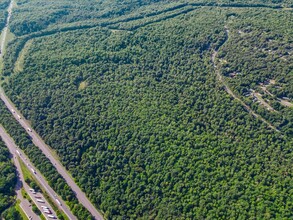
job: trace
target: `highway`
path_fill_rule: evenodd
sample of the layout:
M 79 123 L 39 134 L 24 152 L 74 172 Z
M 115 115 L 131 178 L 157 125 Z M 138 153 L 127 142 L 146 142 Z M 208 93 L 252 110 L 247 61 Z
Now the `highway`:
M 21 189 L 23 185 L 24 181 L 24 177 L 23 176 L 20 168 L 19 163 L 15 156 L 13 156 L 14 163 L 16 167 L 17 173 L 17 182 L 15 190 L 16 190 L 17 198 L 19 201 L 20 199 L 20 203 L 19 205 L 29 220 L 30 217 L 33 220 L 40 219 L 40 217 L 35 214 L 32 210 L 32 209 L 31 205 L 29 201 L 23 198 L 21 191 Z
M 82 191 L 77 185 L 67 171 L 59 161 L 58 159 L 54 158 L 53 152 L 49 146 L 47 146 L 40 136 L 31 128 L 29 123 L 28 123 L 10 100 L 5 94 L 2 88 L 0 86 L 0 94 L 1 98 L 4 102 L 8 109 L 15 111 L 13 115 L 16 119 L 32 138 L 33 143 L 48 157 L 51 162 L 56 168 L 60 174 L 75 193 L 77 198 L 82 205 L 98 220 L 102 220 L 103 218 L 101 214 L 97 210 Z M 6 25 L 2 33 L 1 44 L 1 48 L 0 59 L 3 55 L 3 51 L 5 44 L 7 33 L 7 28 L 8 28 L 12 12 L 14 2 L 15 1 L 11 0 L 10 4 L 8 8 L 8 16 L 6 21 Z M 73 215 L 71 219 L 75 219 Z
M 31 137 L 33 142 L 47 157 L 55 167 L 60 174 L 65 180 L 69 186 L 74 191 L 77 198 L 82 205 L 98 220 L 102 220 L 103 218 L 101 214 L 99 213 L 86 196 L 74 181 L 72 177 L 69 175 L 67 171 L 59 161 L 54 156 L 52 151 L 49 146 L 47 146 L 38 134 L 31 127 L 29 123 L 23 116 L 16 108 L 12 103 L 9 98 L 5 95 L 3 89 L 0 88 L 0 97 L 3 101 L 9 110 L 10 110 L 14 117 L 19 123 L 26 131 Z
M 77 219 L 71 212 L 62 199 L 56 195 L 55 191 L 49 186 L 45 179 L 37 170 L 32 164 L 28 158 L 25 155 L 21 149 L 19 149 L 10 136 L 6 133 L 5 129 L 1 126 L 0 127 L 0 135 L 2 139 L 5 143 L 7 147 L 8 147 L 11 154 L 13 155 L 14 161 L 19 173 L 21 173 L 20 165 L 18 160 L 16 159 L 17 155 L 24 163 L 27 167 L 33 174 L 37 180 L 42 186 L 46 191 L 59 208 L 62 209 L 69 219 L 75 220 Z M 29 192 L 30 187 L 23 181 L 24 178 L 20 175 L 22 179 L 23 186 L 30 196 L 34 201 L 39 208 L 41 210 L 42 210 L 41 205 L 44 205 L 37 202 L 35 197 L 37 194 L 36 195 Z M 53 210 L 49 204 L 45 200 L 42 195 L 38 195 L 42 198 L 41 199 L 45 201 L 45 206 L 49 207 L 51 211 Z M 56 198 L 61 204 L 62 205 L 57 205 Z M 32 172 L 33 169 L 36 172 Z

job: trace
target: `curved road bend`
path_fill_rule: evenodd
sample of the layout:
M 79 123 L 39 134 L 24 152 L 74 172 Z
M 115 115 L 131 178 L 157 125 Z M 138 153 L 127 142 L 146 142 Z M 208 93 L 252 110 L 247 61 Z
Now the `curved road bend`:
M 48 158 L 55 167 L 60 174 L 75 193 L 76 196 L 80 203 L 98 220 L 102 220 L 103 218 L 102 216 L 92 204 L 86 196 L 74 181 L 65 168 L 54 156 L 50 147 L 45 144 L 45 143 L 37 133 L 32 129 L 30 125 L 24 118 L 21 114 L 15 107 L 10 100 L 4 93 L 4 92 L 1 88 L 0 91 L 0 96 L 9 110 L 10 110 L 15 118 L 27 132 L 31 137 L 33 142 Z M 15 111 L 13 114 L 12 110 L 12 108 L 14 112 Z
M 30 187 L 24 182 L 24 178 L 22 174 L 21 167 L 19 161 L 15 158 L 18 156 L 31 172 L 31 169 L 38 171 L 37 170 L 30 161 L 25 155 L 22 150 L 18 148 L 14 141 L 6 132 L 4 128 L 0 125 L 0 135 L 2 139 L 5 143 L 13 157 L 14 161 L 15 166 L 16 165 L 21 181 L 23 184 L 24 188 L 28 193 L 40 210 L 42 210 L 41 205 L 43 205 L 44 204 L 39 204 L 29 191 Z M 42 186 L 55 203 L 57 198 L 62 205 L 63 206 L 57 206 L 61 209 L 62 209 L 69 219 L 73 220 L 77 220 L 77 218 L 72 214 L 70 210 L 62 200 L 60 197 L 57 197 L 55 192 L 48 184 L 43 176 L 38 172 L 37 171 L 34 175 L 37 180 Z M 46 202 L 45 206 L 49 207 L 52 212 L 56 216 L 52 208 L 49 204 L 50 203 Z M 17 188 L 21 188 L 19 187 L 21 183 L 18 183 Z M 17 155 L 17 150 L 21 154 Z M 42 197 L 42 200 L 46 201 L 47 200 Z
M 223 78 L 223 77 L 220 72 L 219 68 L 216 63 L 216 59 L 219 49 L 228 41 L 229 37 L 229 31 L 227 26 L 225 26 L 226 39 L 216 51 L 215 49 L 212 55 L 212 62 L 218 79 L 223 85 L 227 93 L 232 96 L 235 100 L 239 101 L 242 106 L 250 113 L 256 118 L 258 118 L 266 124 L 272 129 L 278 132 L 280 132 L 279 130 L 270 123 L 263 118 L 252 110 L 248 105 L 243 102 L 240 98 L 235 95 Z

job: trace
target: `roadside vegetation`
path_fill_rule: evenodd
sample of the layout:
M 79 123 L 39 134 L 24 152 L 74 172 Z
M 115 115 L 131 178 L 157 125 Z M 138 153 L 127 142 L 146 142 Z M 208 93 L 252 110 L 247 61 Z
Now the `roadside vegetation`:
M 6 216 L 17 216 L 19 215 L 14 206 L 15 202 L 15 193 L 14 189 L 16 184 L 16 170 L 10 158 L 10 154 L 7 148 L 1 138 L 0 139 L 0 218 L 4 218 Z
M 41 185 L 40 185 L 32 174 L 21 160 L 19 160 L 23 174 L 25 181 L 28 185 L 36 191 L 40 191 L 45 198 L 50 204 L 55 212 L 56 212 L 58 219 L 63 220 L 67 220 L 68 218 L 63 211 L 60 211 L 56 205 L 52 200 L 52 199 L 47 193 Z M 28 198 L 30 201 L 29 197 Z
M 292 215 L 292 144 L 292 108 L 280 105 L 280 99 L 292 100 L 292 27 L 292 11 L 283 9 L 293 5 L 291 0 L 279 1 L 251 0 L 243 1 L 177 1 L 118 1 L 104 0 L 94 4 L 90 1 L 62 1 L 48 3 L 43 0 L 26 1 L 20 0 L 16 13 L 12 20 L 11 29 L 17 37 L 10 44 L 5 57 L 5 68 L 3 74 L 9 80 L 2 85 L 9 96 L 49 146 L 55 150 L 64 165 L 94 204 L 109 219 L 290 219 Z M 31 142 L 28 135 L 20 128 L 2 104 L 0 108 L 0 122 L 11 134 L 62 197 L 74 202 L 74 196 L 49 162 Z M 260 115 L 278 128 L 280 132 L 271 129 L 258 118 L 254 117 L 237 101 L 230 96 L 217 79 L 211 57 L 215 49 L 219 49 L 216 61 L 225 80 L 238 97 Z M 252 100 L 261 96 L 256 93 L 262 94 L 262 102 L 268 102 L 267 106 Z M 229 40 L 225 31 L 225 25 L 229 30 Z M 13 72 L 16 60 L 21 61 Z M 41 18 L 45 11 L 48 20 Z M 277 111 L 266 110 L 268 105 Z M 28 39 L 32 43 L 27 47 Z
M 2 101 L 1 100 L 0 107 L 0 122 L 7 131 L 12 137 L 15 141 L 18 146 L 28 155 L 30 159 L 37 169 L 41 171 L 44 176 L 47 180 L 50 186 L 58 193 L 71 209 L 74 215 L 81 219 L 92 219 L 91 214 L 79 203 L 71 189 L 68 186 L 65 181 L 60 175 L 55 168 L 50 162 L 48 158 L 33 144 L 30 138 L 23 128 L 19 126 L 19 125 L 15 120 Z

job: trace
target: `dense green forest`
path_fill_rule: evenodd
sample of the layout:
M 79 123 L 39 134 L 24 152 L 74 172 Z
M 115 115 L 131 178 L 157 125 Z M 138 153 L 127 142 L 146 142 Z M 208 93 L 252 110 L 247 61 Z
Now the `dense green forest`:
M 58 193 L 71 209 L 74 215 L 75 215 L 80 219 L 92 219 L 91 215 L 78 201 L 75 196 L 73 191 L 69 188 L 64 179 L 63 179 L 49 160 L 32 142 L 29 136 L 22 127 L 21 128 L 16 120 L 13 117 L 8 110 L 2 101 L 0 101 L 0 122 L 3 126 L 9 133 L 14 139 L 17 145 L 28 155 L 30 159 L 41 172 L 48 181 L 49 185 Z M 58 216 L 59 219 L 62 219 L 62 216 Z M 3 154 L 3 158 L 8 155 Z M 5 178 L 3 176 L 3 181 Z
M 18 36 L 28 34 L 33 32 L 40 31 L 55 25 L 85 22 L 86 21 L 89 23 L 107 21 L 118 17 L 130 15 L 130 17 L 134 17 L 138 15 L 143 16 L 147 16 L 150 14 L 156 14 L 162 9 L 164 10 L 176 7 L 181 7 L 189 4 L 204 5 L 243 6 L 249 6 L 256 7 L 260 6 L 275 7 L 292 7 L 292 0 L 221 0 L 180 0 L 176 1 L 172 0 L 124 0 L 120 1 L 114 0 L 102 0 L 98 1 L 94 0 L 61 0 L 57 1 L 37 0 L 17 0 L 18 7 L 14 11 L 11 24 L 11 31 Z
M 15 193 L 14 190 L 16 182 L 16 170 L 11 160 L 10 154 L 7 148 L 1 138 L 0 137 L 0 218 L 2 218 L 1 216 L 3 216 L 3 212 L 12 205 L 15 201 L 15 196 L 14 198 Z
M 244 100 L 256 111 L 274 124 L 288 135 L 293 137 L 293 113 L 292 109 L 293 105 L 293 31 L 292 24 L 293 20 L 292 11 L 283 11 L 283 12 L 267 10 L 253 10 L 249 12 L 240 12 L 233 14 L 233 17 L 228 25 L 229 31 L 229 40 L 221 51 L 220 58 L 222 63 L 223 73 L 234 91 L 241 95 Z M 252 94 L 260 94 L 267 104 L 272 107 L 268 109 L 261 105 L 257 101 L 257 96 Z M 289 105 L 282 105 L 285 96 L 285 100 L 290 100 Z
M 96 206 L 110 219 L 291 219 L 293 215 L 292 167 L 293 163 L 292 140 L 292 72 L 292 0 L 204 1 L 157 1 L 119 1 L 105 0 L 97 2 L 89 1 L 69 1 L 19 0 L 12 18 L 11 30 L 17 37 L 10 44 L 4 59 L 5 63 L 4 75 L 9 81 L 3 84 L 5 91 L 31 122 L 33 127 L 57 153 L 66 167 Z M 13 120 L 7 109 L 0 105 L 0 121 L 37 165 L 42 160 L 47 161 Z M 254 111 L 277 128 L 279 132 L 269 128 L 262 120 L 251 115 L 241 103 L 231 97 L 217 78 L 211 56 L 214 50 L 219 50 L 216 59 L 217 67 L 234 93 Z M 61 179 L 50 163 L 47 170 L 42 170 L 49 180 Z M 71 198 L 71 191 L 62 183 L 58 193 Z M 264 101 L 275 109 L 270 111 L 260 100 Z M 285 97 L 288 106 L 282 105 Z
M 7 16 L 7 14 L 8 14 L 6 10 L 9 5 L 10 1 L 11 0 L 0 0 L 0 30 L 2 30 L 4 28 Z

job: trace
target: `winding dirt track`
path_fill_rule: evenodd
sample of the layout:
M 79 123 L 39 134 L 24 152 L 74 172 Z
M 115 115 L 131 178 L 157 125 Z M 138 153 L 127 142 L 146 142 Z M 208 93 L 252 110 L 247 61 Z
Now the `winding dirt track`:
M 212 62 L 218 79 L 223 85 L 227 93 L 233 97 L 236 100 L 251 114 L 256 118 L 260 119 L 262 121 L 266 124 L 272 129 L 278 132 L 281 132 L 269 122 L 256 113 L 235 94 L 229 87 L 229 86 L 221 74 L 220 69 L 217 64 L 216 59 L 218 52 L 223 45 L 229 40 L 229 30 L 227 26 L 225 26 L 225 31 L 226 35 L 225 40 L 218 48 L 219 49 L 214 50 L 213 54 L 212 55 Z

